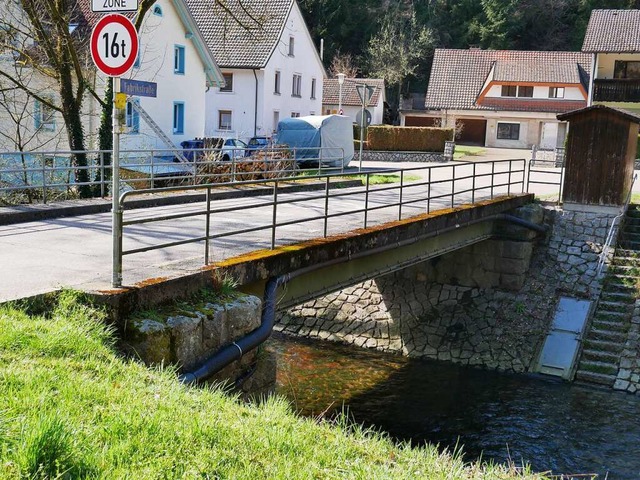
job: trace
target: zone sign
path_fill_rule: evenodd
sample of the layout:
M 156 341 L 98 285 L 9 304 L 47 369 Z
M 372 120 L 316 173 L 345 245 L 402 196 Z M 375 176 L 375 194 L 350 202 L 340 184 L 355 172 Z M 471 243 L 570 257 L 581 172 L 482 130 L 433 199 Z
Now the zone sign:
M 137 11 L 138 7 L 138 0 L 91 0 L 92 10 L 94 12 L 112 12 L 133 11 Z
M 137 32 L 132 22 L 125 16 L 118 14 L 109 14 L 101 18 L 95 26 L 92 32 L 90 45 L 92 57 L 97 68 L 107 76 L 118 77 L 128 71 L 136 61 L 139 46 Z

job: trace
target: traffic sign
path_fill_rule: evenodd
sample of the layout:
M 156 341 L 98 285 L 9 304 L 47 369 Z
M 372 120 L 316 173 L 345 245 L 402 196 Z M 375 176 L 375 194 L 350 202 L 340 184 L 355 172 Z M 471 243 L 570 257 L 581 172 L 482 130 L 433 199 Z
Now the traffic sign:
M 116 12 L 137 11 L 138 7 L 138 0 L 92 0 L 91 4 L 91 8 L 93 12 Z
M 90 41 L 92 58 L 97 68 L 106 75 L 114 77 L 119 77 L 130 69 L 136 61 L 139 46 L 137 32 L 132 22 L 125 16 L 118 14 L 108 14 L 101 18 L 95 26 L 92 32 Z
M 371 124 L 372 116 L 371 112 L 367 109 L 364 109 L 364 126 L 368 126 Z M 362 115 L 363 115 L 362 111 L 358 111 L 356 115 L 356 122 L 357 124 L 361 124 L 363 119 Z
M 376 88 L 375 86 L 369 86 L 365 84 L 360 84 L 355 86 L 360 99 L 362 103 L 367 104 L 370 100 Z

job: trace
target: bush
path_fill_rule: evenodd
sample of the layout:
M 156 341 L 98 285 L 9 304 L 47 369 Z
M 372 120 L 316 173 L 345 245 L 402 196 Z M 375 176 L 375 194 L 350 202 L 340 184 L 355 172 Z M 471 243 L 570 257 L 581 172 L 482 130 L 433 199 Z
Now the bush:
M 636 159 L 640 159 L 640 136 L 639 134 L 637 142 Z
M 444 151 L 445 141 L 453 141 L 454 130 L 450 128 L 421 127 L 369 126 L 367 134 L 368 148 L 371 150 L 394 151 L 419 151 L 440 152 Z

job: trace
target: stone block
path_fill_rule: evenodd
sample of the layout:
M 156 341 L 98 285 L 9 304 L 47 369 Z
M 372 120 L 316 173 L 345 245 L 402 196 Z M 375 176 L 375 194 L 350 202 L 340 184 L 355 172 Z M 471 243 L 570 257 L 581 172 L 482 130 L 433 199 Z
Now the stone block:
M 204 312 L 206 315 L 202 323 L 202 346 L 204 351 L 213 353 L 219 349 L 226 342 L 227 334 L 227 318 L 226 311 L 222 305 L 214 304 L 206 304 Z
M 502 256 L 508 258 L 529 260 L 533 251 L 533 246 L 531 242 L 504 241 L 503 244 L 503 249 Z
M 128 325 L 126 342 L 127 344 L 126 350 L 130 351 L 138 358 L 148 365 L 154 364 L 169 363 L 174 360 L 171 355 L 171 339 L 170 332 L 164 323 L 155 320 L 147 319 L 135 321 Z
M 616 390 L 627 390 L 630 385 L 629 381 L 617 379 L 614 383 L 613 388 Z
M 202 339 L 203 314 L 198 315 L 199 312 L 194 312 L 194 316 L 181 315 L 173 316 L 168 318 L 166 323 L 171 332 L 172 343 L 175 356 L 174 360 L 186 371 L 190 370 L 197 366 L 204 358 L 204 353 L 201 339 Z

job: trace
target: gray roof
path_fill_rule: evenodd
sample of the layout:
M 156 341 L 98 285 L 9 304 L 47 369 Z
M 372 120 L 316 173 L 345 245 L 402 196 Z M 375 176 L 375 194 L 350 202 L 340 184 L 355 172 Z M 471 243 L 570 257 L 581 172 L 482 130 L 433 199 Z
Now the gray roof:
M 264 68 L 278 43 L 295 0 L 228 0 L 224 2 L 213 0 L 185 0 L 207 44 L 212 51 L 219 66 L 223 68 Z
M 543 83 L 582 84 L 586 89 L 591 62 L 590 55 L 578 52 L 526 51 L 436 49 L 424 106 L 428 109 L 495 109 L 495 107 L 478 105 L 476 100 L 487 80 L 493 80 L 497 82 L 524 83 Z
M 588 24 L 582 48 L 582 52 L 597 53 L 635 53 L 640 52 L 640 10 L 593 10 Z

